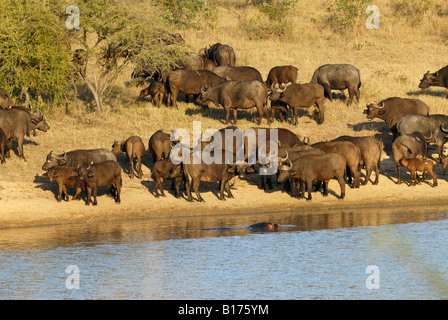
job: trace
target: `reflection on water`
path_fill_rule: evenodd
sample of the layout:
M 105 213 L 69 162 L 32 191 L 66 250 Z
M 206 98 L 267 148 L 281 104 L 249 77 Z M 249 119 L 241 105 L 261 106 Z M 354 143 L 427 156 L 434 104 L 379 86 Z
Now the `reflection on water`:
M 335 210 L 300 212 L 295 211 L 242 215 L 161 218 L 22 228 L 0 229 L 0 297 L 4 299 L 311 299 L 382 299 L 447 298 L 447 254 L 445 246 L 448 223 L 447 215 L 440 207 L 410 208 Z M 377 265 L 381 273 L 381 286 L 379 290 L 368 290 L 364 282 L 368 276 L 365 271 L 368 265 Z M 276 233 L 255 233 L 247 229 L 248 225 L 264 221 L 276 222 L 282 226 Z M 80 289 L 67 289 L 65 282 L 69 275 L 65 271 L 69 265 L 76 265 L 80 271 Z

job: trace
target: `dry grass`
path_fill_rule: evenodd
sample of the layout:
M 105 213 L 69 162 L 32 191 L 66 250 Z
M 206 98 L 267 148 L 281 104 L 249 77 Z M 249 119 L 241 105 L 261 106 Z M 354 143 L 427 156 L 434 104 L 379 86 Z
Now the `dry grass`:
M 361 135 L 380 135 L 385 128 L 381 120 L 369 123 L 362 113 L 366 104 L 393 96 L 418 98 L 429 104 L 431 113 L 448 113 L 448 90 L 441 88 L 431 88 L 422 92 L 418 87 L 419 80 L 427 70 L 436 71 L 447 64 L 446 55 L 448 35 L 447 20 L 448 4 L 442 0 L 432 2 L 437 5 L 416 24 L 408 21 L 407 16 L 396 15 L 396 9 L 389 1 L 381 0 L 374 2 L 381 9 L 381 24 L 379 30 L 368 30 L 362 26 L 365 20 L 357 22 L 358 27 L 352 32 L 336 33 L 324 24 L 331 1 L 300 0 L 287 19 L 292 27 L 290 39 L 273 39 L 252 40 L 242 27 L 259 15 L 258 10 L 244 1 L 229 0 L 218 2 L 217 20 L 203 30 L 170 30 L 181 33 L 194 52 L 207 45 L 219 42 L 231 45 L 235 49 L 238 65 L 249 65 L 258 69 L 265 79 L 272 66 L 290 64 L 299 67 L 299 83 L 309 82 L 315 69 L 324 63 L 351 63 L 361 70 L 362 85 L 360 103 L 348 107 L 343 101 L 325 102 L 326 120 L 323 125 L 318 125 L 312 116 L 313 110 L 304 111 L 297 126 L 276 122 L 273 126 L 284 127 L 304 136 L 308 136 L 312 142 L 334 138 L 342 134 Z M 61 110 L 53 110 L 48 116 L 51 131 L 27 139 L 24 151 L 28 160 L 25 164 L 14 155 L 0 169 L 2 179 L 14 179 L 20 181 L 30 181 L 30 175 L 40 173 L 46 154 L 52 150 L 59 152 L 82 148 L 110 147 L 115 139 L 123 139 L 131 135 L 140 135 L 146 143 L 152 134 L 159 129 L 167 131 L 177 128 L 184 128 L 192 132 L 192 120 L 202 120 L 202 129 L 223 127 L 224 111 L 219 106 L 204 110 L 192 103 L 178 102 L 179 110 L 164 107 L 157 109 L 148 101 L 136 101 L 140 88 L 126 86 L 133 68 L 129 68 L 117 81 L 105 101 L 105 111 L 103 115 L 82 111 L 74 105 L 68 106 L 69 114 Z M 243 129 L 256 125 L 258 115 L 254 112 L 238 111 L 239 126 Z M 266 126 L 266 118 L 261 125 Z

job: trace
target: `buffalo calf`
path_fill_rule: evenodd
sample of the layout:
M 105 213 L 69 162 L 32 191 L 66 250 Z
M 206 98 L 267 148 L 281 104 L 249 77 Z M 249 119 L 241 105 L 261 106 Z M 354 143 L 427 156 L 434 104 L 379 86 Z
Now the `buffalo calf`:
M 157 106 L 159 109 L 162 102 L 163 97 L 165 93 L 165 87 L 163 83 L 157 81 L 153 81 L 148 87 L 140 91 L 139 98 L 140 99 L 150 95 L 152 104 Z
M 115 141 L 112 147 L 112 152 L 116 155 L 122 152 L 125 152 L 129 160 L 129 170 L 130 178 L 133 179 L 134 177 L 134 159 L 136 163 L 136 168 L 138 172 L 138 178 L 142 179 L 143 175 L 142 170 L 142 159 L 145 153 L 145 147 L 142 140 L 139 136 L 130 136 L 125 142 L 121 142 Z
M 121 201 L 120 196 L 122 183 L 121 168 L 117 162 L 111 161 L 106 161 L 104 162 L 80 167 L 76 170 L 80 179 L 84 181 L 87 194 L 86 201 L 86 205 L 89 205 L 91 201 L 92 190 L 93 188 L 93 194 L 94 200 L 92 205 L 97 206 L 97 192 L 99 187 L 109 187 L 116 203 L 120 203 Z
M 180 191 L 180 185 L 184 175 L 183 174 L 182 166 L 173 164 L 170 159 L 162 159 L 155 162 L 152 171 L 151 175 L 155 183 L 155 197 L 161 196 L 165 197 L 163 186 L 163 182 L 167 180 L 172 180 L 176 191 L 175 195 L 177 199 L 181 196 Z M 160 195 L 158 194 L 160 189 Z
M 73 186 L 76 188 L 76 192 L 72 199 L 73 200 L 77 199 L 78 201 L 80 198 L 80 194 L 82 190 L 83 181 L 79 178 L 75 167 L 60 166 L 52 168 L 43 174 L 43 176 L 48 178 L 50 182 L 53 182 L 57 184 L 59 188 L 59 191 L 57 197 L 57 201 L 60 202 L 62 198 L 66 201 L 69 200 L 66 186 Z
M 431 160 L 419 158 L 414 158 L 410 159 L 404 158 L 400 160 L 400 165 L 406 168 L 410 171 L 410 185 L 421 184 L 417 175 L 417 171 L 422 172 L 423 177 L 427 171 L 433 179 L 433 187 L 438 186 L 437 180 L 437 176 L 434 172 L 433 168 L 434 164 Z

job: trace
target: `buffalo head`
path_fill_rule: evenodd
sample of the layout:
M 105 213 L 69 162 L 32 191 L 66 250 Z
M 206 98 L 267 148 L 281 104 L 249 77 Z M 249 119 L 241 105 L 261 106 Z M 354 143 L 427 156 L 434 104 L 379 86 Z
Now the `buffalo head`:
M 123 144 L 122 142 L 117 142 L 119 141 L 115 140 L 112 146 L 112 152 L 116 155 L 120 153 L 121 153 Z
M 384 115 L 385 111 L 383 108 L 384 108 L 384 104 L 382 100 L 380 103 L 371 103 L 366 105 L 366 109 L 363 112 L 363 114 L 366 114 L 368 120 L 372 120 L 377 117 L 383 115 Z
M 46 161 L 42 167 L 42 171 L 43 169 L 45 171 L 50 169 L 61 165 L 65 165 L 67 163 L 65 151 L 63 155 L 57 155 L 52 152 L 54 151 L 51 151 L 47 156 Z
M 424 74 L 422 79 L 420 81 L 419 88 L 423 89 L 427 89 L 428 87 L 436 85 L 436 80 L 438 73 L 430 73 L 428 70 L 428 72 Z

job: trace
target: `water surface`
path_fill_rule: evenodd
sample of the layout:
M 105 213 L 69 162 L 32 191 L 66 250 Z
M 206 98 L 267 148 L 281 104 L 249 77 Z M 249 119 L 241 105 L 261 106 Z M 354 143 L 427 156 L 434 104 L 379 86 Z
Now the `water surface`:
M 21 228 L 0 229 L 0 299 L 444 299 L 448 298 L 448 254 L 446 249 L 448 214 L 437 208 L 414 209 L 396 208 L 364 210 L 356 209 L 337 211 L 330 210 L 309 212 L 292 211 L 245 215 L 211 216 L 132 220 Z M 281 223 L 281 229 L 274 233 L 252 232 L 245 227 L 262 220 Z M 67 266 L 76 266 L 79 271 L 79 289 L 68 289 L 66 283 L 71 273 L 66 273 Z M 377 268 L 379 289 L 368 289 L 366 279 L 373 273 L 365 270 L 370 266 Z

